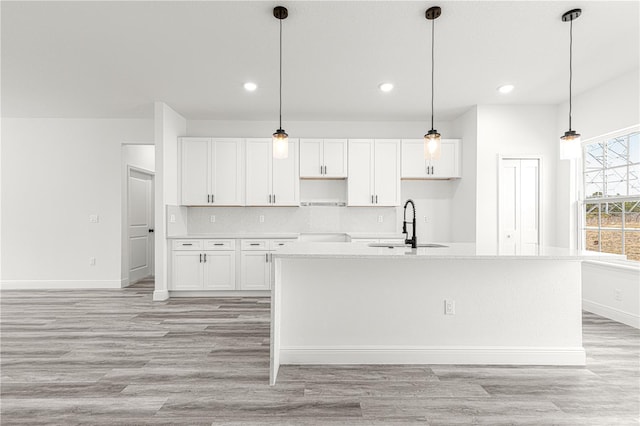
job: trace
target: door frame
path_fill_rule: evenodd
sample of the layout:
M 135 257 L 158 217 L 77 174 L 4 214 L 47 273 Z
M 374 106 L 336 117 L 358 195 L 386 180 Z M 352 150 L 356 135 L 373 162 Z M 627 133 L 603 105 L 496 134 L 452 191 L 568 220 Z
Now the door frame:
M 122 286 L 125 287 L 133 284 L 130 279 L 129 275 L 130 271 L 129 256 L 130 258 L 129 245 L 129 180 L 132 171 L 149 176 L 152 184 L 151 195 L 152 195 L 151 206 L 152 211 L 151 213 L 155 220 L 155 172 L 136 166 L 126 164 L 125 185 L 125 191 L 123 199 L 123 235 L 124 239 L 122 247 L 125 252 L 122 256 L 122 264 L 124 277 Z M 155 278 L 155 237 L 153 240 L 153 253 L 149 253 L 149 262 L 150 276 Z
M 498 154 L 497 169 L 497 177 L 496 198 L 497 202 L 496 207 L 497 211 L 496 236 L 496 241 L 499 247 L 500 243 L 500 192 L 503 160 L 538 160 L 538 234 L 538 246 L 543 246 L 543 224 L 544 222 L 542 212 L 544 211 L 543 206 L 543 188 L 542 184 L 543 168 L 543 155 L 508 155 Z

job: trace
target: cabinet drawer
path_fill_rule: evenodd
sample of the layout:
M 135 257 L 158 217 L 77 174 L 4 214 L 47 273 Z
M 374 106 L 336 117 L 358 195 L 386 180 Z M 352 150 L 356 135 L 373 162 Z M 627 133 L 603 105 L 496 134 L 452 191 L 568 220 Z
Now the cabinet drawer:
M 245 251 L 252 250 L 269 250 L 269 247 L 268 240 L 242 240 L 241 243 L 241 250 Z
M 173 240 L 173 250 L 202 250 L 203 246 L 203 240 L 194 240 L 188 239 L 190 240 Z
M 205 250 L 217 250 L 224 251 L 235 250 L 235 240 L 204 240 L 204 246 Z
M 283 239 L 279 240 L 270 240 L 269 243 L 269 250 L 275 250 L 281 247 L 289 245 L 294 243 L 297 242 L 297 239 Z

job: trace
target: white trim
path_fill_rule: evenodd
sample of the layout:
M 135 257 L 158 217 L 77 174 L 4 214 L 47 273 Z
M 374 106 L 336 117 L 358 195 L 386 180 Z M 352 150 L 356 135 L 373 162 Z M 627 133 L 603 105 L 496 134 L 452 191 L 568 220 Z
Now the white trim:
M 0 281 L 0 289 L 5 290 L 34 290 L 57 289 L 63 290 L 68 289 L 97 290 L 102 289 L 120 289 L 126 286 L 127 279 L 122 279 L 118 280 L 4 280 Z
M 640 316 L 630 313 L 595 302 L 583 299 L 582 304 L 584 310 L 610 319 L 630 326 L 640 330 Z
M 169 296 L 172 297 L 182 298 L 195 297 L 270 297 L 272 291 L 268 290 L 261 291 L 257 290 L 252 291 L 242 290 L 214 290 L 208 291 L 200 290 L 192 291 L 178 290 L 180 291 L 169 290 Z
M 638 124 L 610 132 L 586 139 L 581 141 L 581 145 L 584 147 L 586 144 L 590 144 L 595 142 L 599 140 L 610 139 L 614 138 L 638 131 L 640 131 L 640 124 Z
M 168 290 L 155 290 L 153 293 L 153 301 L 164 301 L 169 299 L 169 294 Z
M 602 267 L 618 270 L 623 270 L 635 272 L 640 274 L 640 262 L 628 260 L 617 260 L 605 261 L 587 260 L 582 262 L 584 264 Z
M 449 347 L 421 346 L 371 346 L 341 347 L 281 347 L 280 352 L 280 365 L 293 364 L 468 364 L 505 365 L 585 365 L 586 361 L 585 350 L 581 347 L 485 347 L 479 346 L 465 347 L 461 346 Z

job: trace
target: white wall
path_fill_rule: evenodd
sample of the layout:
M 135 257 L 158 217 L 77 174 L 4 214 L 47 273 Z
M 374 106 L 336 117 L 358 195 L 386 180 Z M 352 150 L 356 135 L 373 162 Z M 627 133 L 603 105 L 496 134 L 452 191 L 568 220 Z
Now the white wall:
M 451 241 L 458 242 L 476 242 L 476 193 L 477 153 L 478 114 L 476 105 L 453 122 L 453 130 L 462 141 L 461 145 L 462 165 L 462 178 L 454 181 L 450 215 L 451 219 Z
M 122 241 L 121 248 L 121 278 L 124 285 L 129 284 L 128 280 L 129 274 L 129 251 L 128 228 L 128 169 L 130 165 L 151 172 L 155 172 L 155 149 L 154 145 L 148 144 L 127 144 L 122 145 L 122 173 L 121 200 L 122 212 L 121 221 L 122 219 L 121 236 Z
M 574 97 L 573 102 L 572 127 L 581 134 L 583 141 L 625 128 L 640 124 L 640 73 L 638 67 L 628 73 Z M 558 212 L 557 225 L 557 242 L 559 246 L 576 248 L 580 235 L 577 229 L 578 206 L 576 201 L 578 196 L 577 191 L 581 189 L 581 181 L 582 177 L 577 174 L 575 161 L 558 160 L 557 165 L 558 170 L 557 203 Z M 557 140 L 568 128 L 568 102 L 557 106 L 557 123 L 556 136 Z
M 328 122 L 324 121 L 284 122 L 283 126 L 291 138 L 421 138 L 430 128 L 429 123 L 425 122 L 358 122 L 336 121 Z M 277 127 L 277 121 L 225 121 L 203 120 L 188 120 L 187 125 L 187 134 L 191 136 L 244 137 L 270 137 Z M 450 122 L 435 122 L 436 127 L 441 133 L 443 138 L 450 138 L 451 128 Z
M 2 260 L 2 288 L 84 288 L 121 287 L 121 193 L 122 143 L 129 141 L 152 141 L 153 124 L 151 120 L 99 119 L 52 119 L 2 118 Z M 99 214 L 99 223 L 89 223 L 90 214 Z M 96 266 L 89 266 L 89 257 L 96 257 Z
M 155 283 L 154 300 L 166 300 L 168 296 L 167 284 L 168 270 L 168 260 L 169 250 L 166 238 L 167 226 L 167 205 L 178 205 L 177 166 L 177 141 L 178 137 L 186 136 L 186 120 L 179 114 L 162 102 L 156 102 L 154 108 L 154 126 L 156 178 L 155 184 Z
M 477 126 L 477 165 L 476 242 L 496 244 L 498 234 L 498 156 L 542 156 L 541 182 L 541 204 L 542 244 L 551 246 L 555 245 L 556 213 L 555 209 L 556 199 L 556 167 L 558 152 L 558 143 L 556 123 L 556 106 L 479 105 L 478 109 Z

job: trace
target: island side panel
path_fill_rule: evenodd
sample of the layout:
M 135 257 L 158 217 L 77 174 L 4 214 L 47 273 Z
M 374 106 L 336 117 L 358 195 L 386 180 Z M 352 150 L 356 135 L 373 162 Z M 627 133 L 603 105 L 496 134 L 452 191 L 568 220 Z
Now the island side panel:
M 280 364 L 330 363 L 414 363 L 584 365 L 585 357 L 582 342 L 580 266 L 579 260 L 462 259 L 287 258 L 275 288 L 280 288 L 276 322 Z M 455 300 L 455 315 L 445 315 L 445 300 Z

